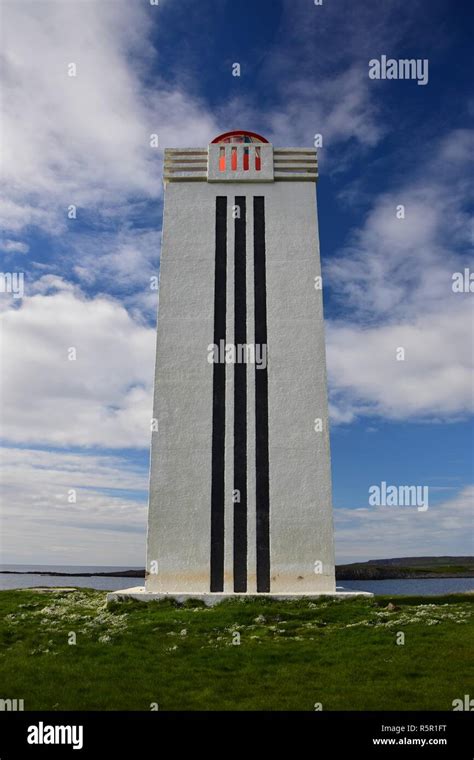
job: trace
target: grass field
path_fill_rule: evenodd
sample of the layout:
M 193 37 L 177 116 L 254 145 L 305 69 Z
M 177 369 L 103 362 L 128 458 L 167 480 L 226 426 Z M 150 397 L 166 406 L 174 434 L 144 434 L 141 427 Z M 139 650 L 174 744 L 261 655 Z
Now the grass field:
M 474 693 L 471 647 L 474 636 L 473 594 L 438 597 L 382 597 L 347 600 L 283 601 L 256 599 L 226 601 L 210 609 L 197 602 L 178 606 L 170 601 L 149 603 L 121 602 L 105 607 L 105 592 L 81 589 L 73 592 L 42 593 L 32 590 L 0 591 L 0 699 L 24 699 L 25 710 L 149 710 L 158 703 L 160 710 L 314 710 L 318 702 L 324 710 L 451 710 L 453 700 Z M 397 644 L 400 632 L 405 634 L 405 644 Z

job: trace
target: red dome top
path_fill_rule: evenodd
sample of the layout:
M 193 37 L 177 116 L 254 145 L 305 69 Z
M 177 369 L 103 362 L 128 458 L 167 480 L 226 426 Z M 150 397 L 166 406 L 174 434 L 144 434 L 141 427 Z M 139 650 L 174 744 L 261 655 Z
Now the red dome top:
M 231 131 L 221 134 L 212 140 L 211 144 L 220 143 L 268 143 L 268 140 L 262 136 L 254 132 L 248 131 Z

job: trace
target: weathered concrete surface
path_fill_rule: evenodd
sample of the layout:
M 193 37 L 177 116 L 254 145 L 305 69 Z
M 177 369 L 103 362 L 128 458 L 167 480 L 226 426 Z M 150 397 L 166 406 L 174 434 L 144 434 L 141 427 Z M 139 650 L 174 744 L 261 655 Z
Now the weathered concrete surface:
M 253 283 L 253 197 L 265 196 L 268 369 L 271 591 L 275 594 L 314 594 L 335 592 L 331 481 L 322 290 L 315 288 L 315 279 L 321 275 L 314 181 L 274 179 L 268 169 L 263 181 L 243 182 L 244 172 L 234 178 L 226 173 L 221 182 L 189 181 L 170 182 L 166 185 L 160 283 L 160 299 L 153 417 L 159 422 L 152 439 L 146 587 L 150 593 L 201 594 L 209 593 L 211 464 L 213 365 L 208 362 L 208 346 L 214 342 L 215 198 L 220 194 L 228 197 L 227 320 L 226 342 L 233 343 L 234 224 L 232 214 L 235 196 L 245 196 L 247 209 L 247 343 L 254 343 Z M 247 383 L 248 593 L 256 593 L 255 554 L 255 414 L 254 367 L 248 364 Z M 225 512 L 225 593 L 232 593 L 233 459 L 233 365 L 226 365 Z M 272 153 L 272 145 L 266 145 L 262 154 L 267 171 Z M 217 144 L 211 157 L 213 177 L 217 177 Z M 315 431 L 315 419 L 322 419 L 322 432 Z
M 343 599 L 349 599 L 357 597 L 373 597 L 373 593 L 367 592 L 350 591 L 346 592 L 341 591 L 313 593 L 291 593 L 285 594 L 269 593 L 249 594 L 231 593 L 211 593 L 195 594 L 183 592 L 167 593 L 150 592 L 144 587 L 135 587 L 129 589 L 113 591 L 107 594 L 107 602 L 131 599 L 146 602 L 159 601 L 165 599 L 172 599 L 182 603 L 187 600 L 195 600 L 202 601 L 208 606 L 213 606 L 228 599 L 265 598 L 280 600 L 293 600 L 303 598 L 313 599 L 324 597 Z

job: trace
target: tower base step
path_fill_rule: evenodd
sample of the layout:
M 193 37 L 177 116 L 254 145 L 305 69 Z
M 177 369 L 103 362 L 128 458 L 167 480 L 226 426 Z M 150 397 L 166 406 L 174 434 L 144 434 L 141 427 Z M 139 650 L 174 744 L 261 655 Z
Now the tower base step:
M 253 599 L 257 600 L 261 598 L 277 600 L 281 601 L 286 600 L 290 601 L 304 598 L 310 600 L 324 597 L 328 598 L 347 599 L 358 597 L 373 597 L 374 595 L 370 592 L 352 590 L 348 591 L 323 592 L 313 593 L 227 593 L 221 592 L 209 593 L 175 592 L 171 593 L 147 591 L 145 587 L 138 587 L 114 591 L 107 593 L 107 603 L 117 601 L 131 599 L 146 602 L 170 599 L 182 603 L 188 600 L 202 601 L 207 606 L 212 606 L 229 599 Z

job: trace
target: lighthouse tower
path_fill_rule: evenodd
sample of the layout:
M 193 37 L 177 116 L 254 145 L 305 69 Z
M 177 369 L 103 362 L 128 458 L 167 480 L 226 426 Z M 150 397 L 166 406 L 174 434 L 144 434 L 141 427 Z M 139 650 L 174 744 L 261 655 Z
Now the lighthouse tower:
M 251 132 L 230 132 L 215 138 L 207 148 L 166 149 L 164 174 L 165 192 L 154 401 L 155 431 L 152 436 L 146 592 L 190 596 L 246 594 L 305 595 L 335 592 L 330 459 L 323 313 L 315 187 L 318 166 L 314 148 L 275 148 L 263 137 Z

